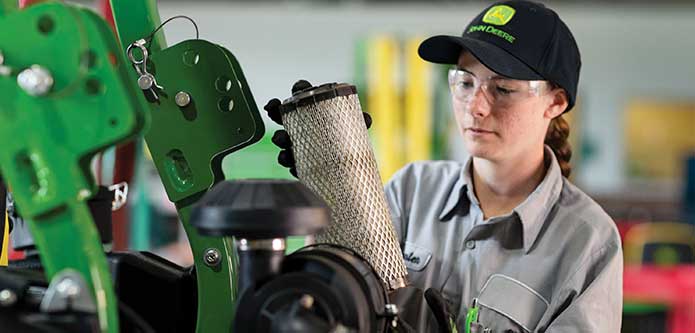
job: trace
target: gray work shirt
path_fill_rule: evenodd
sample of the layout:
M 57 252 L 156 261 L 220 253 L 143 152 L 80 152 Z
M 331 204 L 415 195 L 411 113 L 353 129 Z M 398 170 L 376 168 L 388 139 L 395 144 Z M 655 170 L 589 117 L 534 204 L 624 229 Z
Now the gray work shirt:
M 543 180 L 529 197 L 509 214 L 484 220 L 482 211 L 473 190 L 470 171 L 471 159 L 466 164 L 444 161 L 411 163 L 397 172 L 385 187 L 392 217 L 405 259 L 410 283 L 425 290 L 432 287 L 441 291 L 455 317 L 459 332 L 463 332 L 466 314 L 474 298 L 478 299 L 480 324 L 494 332 L 592 332 L 607 333 L 620 331 L 622 308 L 622 282 L 623 262 L 619 236 L 613 220 L 590 198 L 561 175 L 560 167 L 552 151 L 546 147 L 545 153 L 548 170 Z M 424 305 L 420 315 L 421 325 L 417 332 L 433 332 L 437 326 Z

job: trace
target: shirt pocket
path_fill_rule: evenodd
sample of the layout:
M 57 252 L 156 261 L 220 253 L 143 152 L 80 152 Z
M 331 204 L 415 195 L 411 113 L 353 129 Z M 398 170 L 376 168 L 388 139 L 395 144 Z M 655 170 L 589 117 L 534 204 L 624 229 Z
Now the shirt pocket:
M 409 283 L 424 290 L 428 287 L 433 286 L 434 282 L 434 274 L 436 270 L 437 262 L 433 257 L 433 252 L 426 247 L 415 243 L 406 241 L 403 248 L 403 256 L 408 275 L 407 278 Z
M 403 255 L 404 261 L 407 269 L 411 271 L 420 272 L 426 268 L 430 261 L 432 257 L 432 252 L 428 249 L 411 242 L 406 241 L 404 246 Z
M 549 306 L 549 302 L 536 291 L 524 283 L 508 276 L 499 274 L 495 274 L 490 277 L 481 290 L 478 300 L 480 307 L 480 321 L 483 326 L 491 328 L 492 332 L 534 332 L 541 318 Z

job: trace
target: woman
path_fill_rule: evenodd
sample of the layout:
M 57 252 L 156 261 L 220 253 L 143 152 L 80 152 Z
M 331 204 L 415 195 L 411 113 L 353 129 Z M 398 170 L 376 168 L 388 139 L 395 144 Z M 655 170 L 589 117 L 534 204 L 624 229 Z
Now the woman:
M 455 118 L 471 158 L 463 165 L 452 162 L 422 162 L 411 164 L 400 170 L 386 186 L 392 217 L 403 246 L 410 281 L 418 287 L 439 289 L 451 306 L 459 332 L 471 327 L 495 332 L 619 332 L 622 312 L 622 255 L 618 233 L 612 220 L 593 200 L 569 182 L 571 150 L 567 142 L 569 128 L 562 115 L 574 106 L 580 66 L 580 56 L 572 34 L 556 13 L 540 4 L 524 1 L 510 1 L 492 5 L 477 16 L 466 28 L 462 36 L 435 36 L 424 41 L 419 48 L 419 55 L 427 61 L 457 65 L 448 73 Z M 435 323 L 423 319 L 419 331 L 430 331 Z
M 620 332 L 622 305 L 622 255 L 618 233 L 612 220 L 593 200 L 569 182 L 571 150 L 567 142 L 569 128 L 562 115 L 574 106 L 580 67 L 580 55 L 572 34 L 556 13 L 540 4 L 524 1 L 509 1 L 492 5 L 479 14 L 465 29 L 462 36 L 435 36 L 424 41 L 419 48 L 420 57 L 431 62 L 456 65 L 449 73 L 454 115 L 471 158 L 464 164 L 440 161 L 412 163 L 399 170 L 385 187 L 393 222 L 402 246 L 410 283 L 420 288 L 439 291 L 449 305 L 459 332 Z M 438 328 L 427 307 L 422 308 L 417 332 L 430 332 Z M 289 149 L 280 153 L 280 163 L 291 168 L 293 159 Z M 265 108 L 277 122 L 279 100 L 273 100 Z M 290 147 L 286 133 L 276 134 L 274 142 L 284 148 Z M 296 90 L 309 84 L 304 81 L 297 84 Z

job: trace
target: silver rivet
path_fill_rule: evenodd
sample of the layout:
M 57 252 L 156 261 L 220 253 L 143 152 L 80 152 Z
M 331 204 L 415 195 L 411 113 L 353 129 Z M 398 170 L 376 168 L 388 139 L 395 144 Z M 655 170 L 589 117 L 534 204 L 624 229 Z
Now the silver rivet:
M 54 79 L 53 78 L 48 70 L 38 65 L 32 65 L 31 67 L 20 72 L 17 78 L 18 85 L 28 94 L 34 96 L 40 96 L 44 95 L 50 91 L 54 83 Z
M 180 107 L 184 107 L 190 104 L 191 100 L 191 97 L 187 92 L 181 91 L 175 95 L 175 103 Z
M 213 248 L 211 248 L 206 250 L 204 256 L 204 260 L 205 264 L 211 267 L 213 266 L 217 266 L 220 262 L 221 261 L 221 257 L 220 253 L 217 249 Z
M 310 295 L 306 294 L 307 295 L 303 295 L 299 301 L 300 305 L 306 309 L 311 309 L 313 306 L 314 302 L 314 298 Z
M 397 305 L 393 304 L 386 304 L 385 307 L 385 313 L 390 316 L 394 316 L 398 314 L 399 312 Z
M 69 299 L 74 299 L 79 295 L 80 291 L 80 287 L 77 282 L 69 278 L 66 278 L 59 282 L 59 283 L 56 287 L 56 291 L 60 294 L 64 296 Z
M 16 293 L 11 290 L 7 289 L 3 289 L 0 293 L 0 306 L 4 306 L 7 307 L 12 305 L 16 303 L 17 301 L 17 297 Z
M 469 241 L 466 241 L 465 245 L 467 249 L 474 249 L 475 247 L 475 241 L 471 240 L 467 240 Z

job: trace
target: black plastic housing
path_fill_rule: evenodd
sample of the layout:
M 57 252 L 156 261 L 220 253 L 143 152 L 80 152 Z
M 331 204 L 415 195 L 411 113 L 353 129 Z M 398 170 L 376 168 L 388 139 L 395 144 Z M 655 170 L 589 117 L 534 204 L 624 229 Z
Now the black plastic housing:
M 231 236 L 248 239 L 269 239 L 297 235 L 309 235 L 317 232 L 329 224 L 330 218 L 330 213 L 327 205 L 304 185 L 298 181 L 282 180 L 253 180 L 244 180 L 226 181 L 219 183 L 204 195 L 192 212 L 191 221 L 193 225 L 201 234 L 211 236 Z

